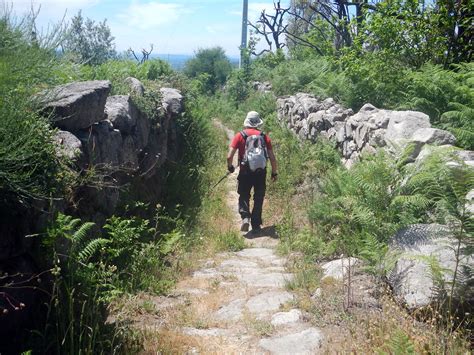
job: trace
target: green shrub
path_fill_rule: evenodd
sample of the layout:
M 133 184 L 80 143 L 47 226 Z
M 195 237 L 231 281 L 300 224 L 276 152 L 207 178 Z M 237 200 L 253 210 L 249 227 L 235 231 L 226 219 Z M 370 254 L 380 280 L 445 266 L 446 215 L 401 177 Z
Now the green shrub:
M 48 121 L 30 109 L 21 98 L 13 94 L 2 96 L 0 104 L 0 197 L 3 203 L 26 203 L 39 199 L 48 199 L 52 197 L 61 197 L 63 183 L 68 174 L 65 165 L 58 156 L 54 140 L 54 132 L 50 129 Z
M 368 158 L 357 164 L 350 171 L 343 168 L 334 170 L 321 182 L 321 195 L 317 195 L 309 211 L 310 220 L 314 223 L 317 235 L 328 243 L 333 245 L 332 249 L 339 253 L 351 255 L 359 255 L 364 248 L 364 241 L 368 238 L 374 237 L 377 242 L 385 243 L 400 227 L 420 221 L 421 213 L 427 205 L 426 199 L 416 195 L 403 198 L 403 175 L 395 163 L 385 157 L 383 153 L 379 153 L 374 157 Z
M 191 78 L 206 78 L 206 80 L 202 80 L 203 86 L 203 93 L 207 93 L 211 94 L 216 92 L 216 90 L 224 84 L 232 69 L 231 64 L 224 51 L 221 47 L 213 47 L 215 48 L 199 49 L 193 58 L 186 62 L 184 69 L 184 73 Z M 202 77 L 203 73 L 207 76 Z

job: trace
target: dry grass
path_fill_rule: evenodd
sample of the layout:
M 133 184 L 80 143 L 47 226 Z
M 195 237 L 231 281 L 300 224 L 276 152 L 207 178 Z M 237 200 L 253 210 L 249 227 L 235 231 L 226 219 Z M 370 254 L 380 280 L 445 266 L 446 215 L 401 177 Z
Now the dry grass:
M 297 307 L 304 311 L 307 318 L 310 322 L 321 329 L 325 335 L 322 353 L 354 353 L 369 354 L 376 353 L 399 354 L 411 353 L 430 354 L 470 354 L 469 345 L 465 334 L 437 326 L 435 314 L 429 319 L 422 322 L 398 305 L 390 295 L 390 291 L 381 284 L 378 284 L 366 275 L 357 274 L 353 281 L 354 297 L 351 301 L 351 306 L 347 309 L 347 297 L 343 283 L 330 278 L 325 278 L 319 285 L 319 296 L 311 296 L 315 293 L 300 285 L 292 291 L 296 294 Z M 370 294 L 357 293 L 357 289 L 367 289 L 368 286 L 371 290 Z
M 268 337 L 272 335 L 275 329 L 273 325 L 269 321 L 265 320 L 258 319 L 252 314 L 248 312 L 243 312 L 243 322 L 248 333 L 258 337 Z

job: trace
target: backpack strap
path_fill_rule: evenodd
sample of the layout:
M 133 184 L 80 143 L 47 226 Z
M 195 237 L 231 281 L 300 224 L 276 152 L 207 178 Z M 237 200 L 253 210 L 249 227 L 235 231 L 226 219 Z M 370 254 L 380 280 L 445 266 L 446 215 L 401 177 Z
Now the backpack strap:
M 244 141 L 247 141 L 245 140 L 249 137 L 248 136 L 243 129 L 242 131 L 240 131 L 241 136 L 243 137 Z
M 263 143 L 265 158 L 269 159 L 268 158 L 268 155 L 266 143 L 265 137 L 266 139 L 265 133 L 262 131 L 260 134 L 261 137 L 263 137 Z

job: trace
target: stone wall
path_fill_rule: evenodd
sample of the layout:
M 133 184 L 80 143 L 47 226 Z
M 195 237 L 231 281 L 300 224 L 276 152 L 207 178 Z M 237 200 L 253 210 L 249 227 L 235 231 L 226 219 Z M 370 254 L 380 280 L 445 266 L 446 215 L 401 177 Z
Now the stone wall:
M 183 98 L 177 89 L 161 88 L 161 103 L 152 119 L 134 103 L 134 98 L 144 94 L 144 87 L 137 79 L 128 78 L 131 95 L 110 95 L 111 85 L 110 81 L 94 81 L 70 83 L 42 93 L 37 98 L 45 115 L 51 118 L 54 125 L 58 130 L 55 138 L 59 154 L 69 158 L 79 177 L 94 171 L 94 179 L 84 179 L 83 185 L 72 187 L 68 200 L 34 201 L 32 205 L 16 207 L 0 217 L 0 273 L 2 277 L 0 301 L 0 310 L 4 310 L 0 324 L 0 350 L 20 343 L 23 330 L 39 321 L 40 305 L 48 301 L 45 291 L 49 289 L 48 276 L 34 277 L 49 265 L 36 265 L 46 261 L 33 258 L 42 236 L 36 234 L 45 228 L 58 211 L 80 217 L 85 221 L 94 221 L 99 226 L 116 211 L 122 198 L 135 199 L 134 191 L 146 191 L 146 200 L 156 203 L 160 195 L 162 183 L 160 169 L 167 158 L 175 160 L 178 148 L 176 137 L 176 118 L 183 112 Z M 22 284 L 20 288 L 4 287 L 10 284 Z
M 61 153 L 73 159 L 80 171 L 93 169 L 97 176 L 98 183 L 80 187 L 75 193 L 75 213 L 86 219 L 101 223 L 114 212 L 120 199 L 120 195 L 125 186 L 136 183 L 145 184 L 154 178 L 162 165 L 168 157 L 174 158 L 177 149 L 175 119 L 183 110 L 182 97 L 178 90 L 170 88 L 161 88 L 161 105 L 152 119 L 136 105 L 131 95 L 109 95 L 111 86 L 109 81 L 91 81 L 68 84 L 58 87 L 42 95 L 44 111 L 52 113 L 54 125 L 59 128 L 57 135 Z M 131 78 L 128 81 L 135 96 L 142 96 L 145 90 L 138 80 Z
M 312 95 L 304 93 L 299 93 L 293 96 L 282 97 L 277 99 L 277 113 L 280 123 L 295 133 L 300 139 L 314 142 L 322 136 L 336 143 L 338 148 L 342 154 L 344 164 L 349 167 L 364 153 L 374 153 L 377 149 L 382 148 L 395 152 L 410 142 L 414 142 L 416 147 L 411 158 L 414 160 L 425 144 L 446 145 L 451 145 L 455 143 L 455 138 L 450 132 L 432 128 L 428 116 L 424 113 L 413 111 L 396 111 L 379 109 L 370 104 L 366 104 L 355 115 L 351 109 L 347 109 L 338 104 L 331 98 L 321 100 Z

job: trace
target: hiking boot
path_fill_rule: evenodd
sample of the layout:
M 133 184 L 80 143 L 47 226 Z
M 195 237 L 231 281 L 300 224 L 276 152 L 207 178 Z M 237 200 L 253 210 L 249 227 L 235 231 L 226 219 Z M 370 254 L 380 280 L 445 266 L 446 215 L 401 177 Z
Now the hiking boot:
M 248 232 L 249 230 L 249 226 L 250 222 L 249 218 L 246 218 L 242 219 L 241 229 L 239 229 L 243 232 Z
M 259 233 L 262 229 L 260 225 L 256 226 L 252 226 L 252 232 L 257 233 Z

